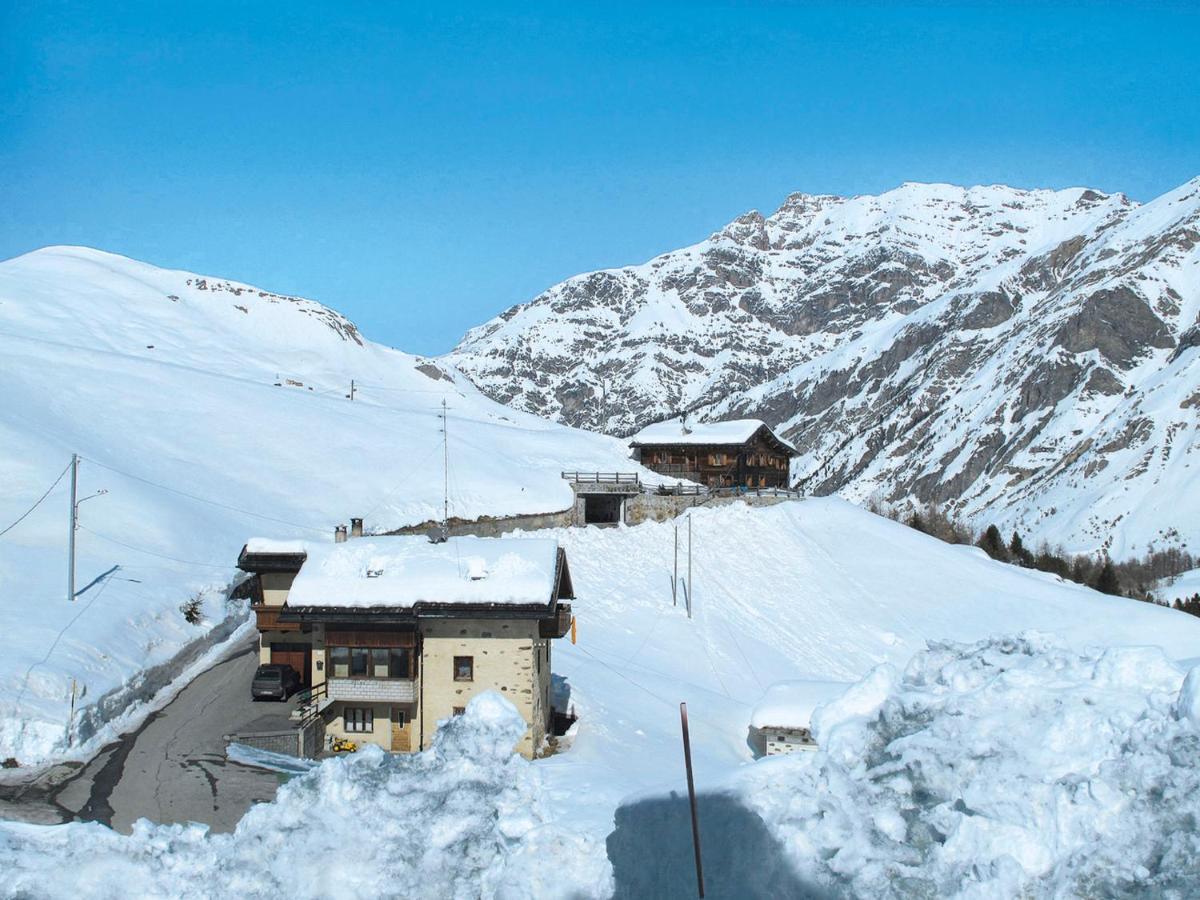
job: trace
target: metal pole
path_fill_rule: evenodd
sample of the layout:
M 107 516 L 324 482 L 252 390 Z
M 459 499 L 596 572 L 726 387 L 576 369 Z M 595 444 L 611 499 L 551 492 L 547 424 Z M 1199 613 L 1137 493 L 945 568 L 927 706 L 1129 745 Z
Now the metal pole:
M 674 565 L 672 583 L 673 606 L 677 606 L 678 563 L 678 526 L 676 522 L 674 526 Z
M 70 481 L 70 515 L 68 539 L 68 580 L 67 597 L 68 601 L 73 602 L 75 598 L 75 582 L 76 562 L 75 535 L 77 527 L 77 483 L 78 455 L 73 453 L 70 468 L 71 472 Z
M 698 821 L 697 806 L 690 748 L 690 742 L 687 707 L 685 702 L 680 702 L 680 709 L 683 743 L 690 809 L 698 894 L 701 899 L 705 896 L 701 856 L 701 848 Z
M 349 398 L 352 403 L 354 400 L 355 392 L 356 388 L 354 379 L 352 379 L 350 385 L 350 393 Z
M 448 527 L 448 422 L 446 401 L 443 397 L 442 404 L 442 412 L 444 447 L 444 498 L 443 525 Z
M 687 569 L 687 593 L 688 617 L 692 618 L 692 604 L 694 595 L 692 581 L 692 520 L 689 513 L 688 520 L 688 546 Z

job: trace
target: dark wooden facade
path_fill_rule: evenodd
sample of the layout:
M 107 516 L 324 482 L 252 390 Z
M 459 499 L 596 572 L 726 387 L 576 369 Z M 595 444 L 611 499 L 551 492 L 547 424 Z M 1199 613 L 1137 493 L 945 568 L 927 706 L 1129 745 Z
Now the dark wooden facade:
M 712 488 L 788 488 L 790 479 L 790 459 L 796 452 L 764 425 L 747 440 L 741 444 L 661 443 L 633 443 L 634 452 L 642 465 L 661 474 L 691 480 Z

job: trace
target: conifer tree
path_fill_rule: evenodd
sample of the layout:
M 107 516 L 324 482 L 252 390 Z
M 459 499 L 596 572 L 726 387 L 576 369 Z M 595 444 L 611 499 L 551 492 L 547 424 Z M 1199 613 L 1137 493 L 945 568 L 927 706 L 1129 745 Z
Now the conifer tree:
M 987 527 L 978 545 L 993 559 L 1003 561 L 1008 561 L 1008 553 L 998 528 L 993 524 Z
M 1121 591 L 1118 577 L 1111 561 L 1106 558 L 1095 583 L 1093 587 L 1100 592 L 1113 595 L 1121 595 Z
M 1027 567 L 1031 566 L 1033 559 L 1032 553 L 1024 547 L 1023 542 L 1018 532 L 1014 531 L 1008 549 L 1012 560 L 1018 564 Z

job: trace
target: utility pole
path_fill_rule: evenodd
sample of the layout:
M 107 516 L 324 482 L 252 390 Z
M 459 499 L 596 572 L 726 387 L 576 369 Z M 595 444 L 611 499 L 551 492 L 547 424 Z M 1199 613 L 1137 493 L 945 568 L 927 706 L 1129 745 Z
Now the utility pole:
M 76 561 L 75 538 L 78 518 L 77 509 L 77 475 L 79 458 L 77 454 L 72 454 L 70 469 L 70 512 L 68 542 L 68 579 L 67 600 L 74 603 L 75 595 L 75 583 Z
M 349 398 L 352 403 L 354 400 L 356 389 L 355 380 L 351 379 L 350 385 L 350 389 Z
M 447 405 L 444 396 L 441 403 L 442 409 L 441 417 L 442 419 L 442 425 L 444 457 L 444 493 L 443 516 L 443 524 L 444 528 L 448 528 L 448 428 Z

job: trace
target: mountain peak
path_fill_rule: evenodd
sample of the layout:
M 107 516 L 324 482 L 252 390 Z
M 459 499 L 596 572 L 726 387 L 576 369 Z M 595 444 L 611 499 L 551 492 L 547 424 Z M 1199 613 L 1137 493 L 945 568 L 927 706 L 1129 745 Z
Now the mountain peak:
M 575 277 L 467 335 L 448 358 L 486 392 L 513 405 L 570 424 L 626 435 L 683 407 L 702 419 L 763 418 L 802 450 L 797 476 L 810 491 L 899 503 L 936 504 L 1023 530 L 1050 529 L 1086 548 L 1120 540 L 1144 548 L 1157 534 L 1148 504 L 1132 508 L 1121 488 L 1084 490 L 1100 470 L 1109 485 L 1125 479 L 1170 504 L 1169 489 L 1200 498 L 1200 479 L 1171 462 L 1194 437 L 1198 354 L 1174 350 L 1200 313 L 1200 244 L 1190 231 L 1200 203 L 1200 184 L 1191 183 L 1142 207 L 1122 196 L 1084 188 L 1053 190 L 908 182 L 882 194 L 847 197 L 793 193 L 770 217 L 751 209 L 698 245 L 661 255 L 648 264 Z M 1151 383 L 1157 408 L 1179 412 L 1151 417 L 1142 410 Z M 1167 447 L 1163 456 L 1146 455 L 1148 447 Z

